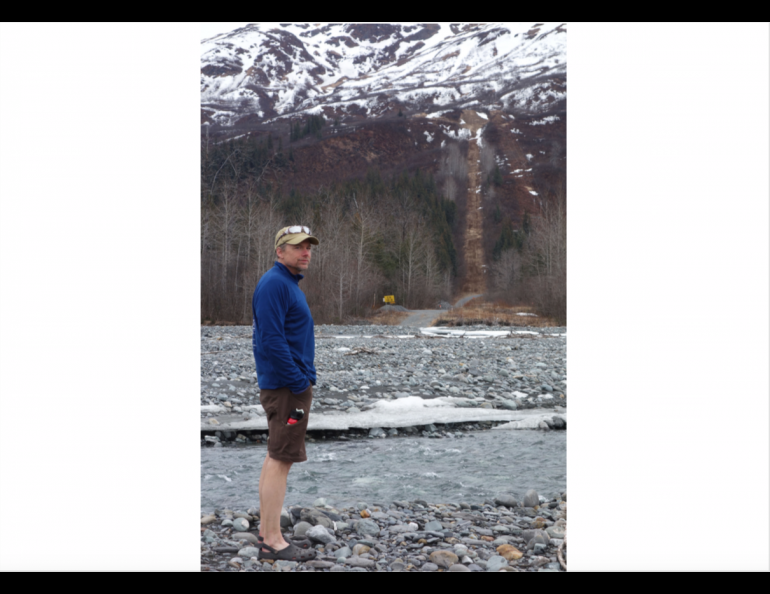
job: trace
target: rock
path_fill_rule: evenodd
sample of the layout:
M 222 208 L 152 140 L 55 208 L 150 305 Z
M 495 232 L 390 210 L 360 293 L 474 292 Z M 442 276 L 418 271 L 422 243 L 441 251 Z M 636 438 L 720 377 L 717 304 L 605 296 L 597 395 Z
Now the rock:
M 356 527 L 356 531 L 358 534 L 375 536 L 379 534 L 380 530 L 379 526 L 373 520 L 367 519 L 363 519 L 359 521 Z
M 493 532 L 499 534 L 506 534 L 510 533 L 510 529 L 508 526 L 502 525 L 495 525 L 491 528 Z
M 236 532 L 231 535 L 230 539 L 238 541 L 241 540 L 246 540 L 253 545 L 258 546 L 259 542 L 257 538 L 253 533 L 249 532 Z
M 508 565 L 507 560 L 503 557 L 498 555 L 494 555 L 487 560 L 486 565 L 486 572 L 495 572 Z
M 497 553 L 507 561 L 520 559 L 524 554 L 511 544 L 505 544 L 500 546 L 496 548 Z
M 540 516 L 536 516 L 538 517 L 535 517 L 531 524 L 532 528 L 541 529 L 545 527 L 545 522 L 546 522 L 544 518 Z
M 307 532 L 313 525 L 305 521 L 301 521 L 294 525 L 294 536 L 304 536 Z
M 334 566 L 330 568 L 330 572 L 346 572 L 349 570 L 348 569 L 342 566 L 338 565 L 334 565 Z
M 305 535 L 313 541 L 319 542 L 324 544 L 328 544 L 336 541 L 335 537 L 329 533 L 329 531 L 324 527 L 320 525 L 317 525 L 307 530 Z
M 566 421 L 561 417 L 555 416 L 551 419 L 554 429 L 562 430 L 560 429 L 566 429 Z
M 439 566 L 434 563 L 428 562 L 421 567 L 421 571 L 428 572 L 433 572 L 438 571 L 438 567 Z
M 529 489 L 526 493 L 522 502 L 522 507 L 534 507 L 539 506 L 540 503 L 538 493 L 533 489 Z
M 538 429 L 545 430 L 550 430 L 550 428 L 547 422 L 545 421 L 540 421 L 538 425 Z
M 366 559 L 359 557 L 354 556 L 346 559 L 345 562 L 346 564 L 352 567 L 365 568 L 374 567 L 375 563 L 374 560 Z
M 305 562 L 305 565 L 318 569 L 323 569 L 332 568 L 335 564 L 329 561 L 326 561 L 316 559 Z
M 203 516 L 200 521 L 201 525 L 207 525 L 212 523 L 216 521 L 216 516 L 212 514 L 208 514 L 210 515 Z
M 434 520 L 425 524 L 425 526 L 424 530 L 427 531 L 440 531 L 444 530 L 442 524 L 438 521 Z
M 232 520 L 228 519 L 226 519 L 221 522 L 221 526 L 226 527 L 231 527 L 234 525 Z
M 469 571 L 474 572 L 479 572 L 483 571 L 483 568 L 479 565 L 475 563 L 473 563 L 467 566 L 467 567 Z
M 379 437 L 383 437 L 386 435 L 384 430 L 382 428 L 378 427 L 374 427 L 370 429 L 369 433 L 369 437 L 375 438 Z
M 259 553 L 259 549 L 256 547 L 248 546 L 240 549 L 237 553 L 238 557 L 245 558 L 258 557 Z
M 448 569 L 451 565 L 456 564 L 459 560 L 457 555 L 450 551 L 444 550 L 438 550 L 430 554 L 430 560 L 437 565 Z
M 415 532 L 418 528 L 417 525 L 411 524 L 397 524 L 389 527 L 389 532 L 395 534 L 411 532 Z
M 350 548 L 347 545 L 341 548 L 334 552 L 334 555 L 337 560 L 341 560 L 351 556 L 352 553 Z
M 405 570 L 406 568 L 406 564 L 400 561 L 395 561 L 389 565 L 392 571 L 397 572 L 401 572 Z
M 234 529 L 240 532 L 246 532 L 249 528 L 249 522 L 244 518 L 236 518 L 232 523 Z
M 392 428 L 387 431 L 387 435 L 390 437 L 394 437 L 398 435 L 398 431 L 396 428 Z
M 290 515 L 287 509 L 285 507 L 281 509 L 280 524 L 281 528 L 286 528 L 291 527 L 293 523 Z
M 306 508 L 302 508 L 300 515 L 301 520 L 314 526 L 319 525 L 334 530 L 334 522 L 327 515 L 316 509 Z
M 234 557 L 227 563 L 230 565 L 239 569 L 243 563 L 242 559 L 238 557 Z
M 313 506 L 316 507 L 324 507 L 326 504 L 326 499 L 324 498 L 318 498 L 314 501 Z
M 352 550 L 352 554 L 360 556 L 361 555 L 368 552 L 370 549 L 370 547 L 364 544 L 359 543 L 354 546 Z
M 453 565 L 449 567 L 448 571 L 451 572 L 470 572 L 470 569 L 464 565 L 460 564 L 453 564 Z

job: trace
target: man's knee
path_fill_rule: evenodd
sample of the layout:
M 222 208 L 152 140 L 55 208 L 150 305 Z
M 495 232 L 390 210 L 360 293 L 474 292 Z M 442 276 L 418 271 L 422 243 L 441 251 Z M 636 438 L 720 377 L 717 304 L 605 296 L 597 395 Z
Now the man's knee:
M 269 464 L 277 469 L 288 472 L 293 464 L 293 462 L 289 462 L 275 459 L 268 455 Z

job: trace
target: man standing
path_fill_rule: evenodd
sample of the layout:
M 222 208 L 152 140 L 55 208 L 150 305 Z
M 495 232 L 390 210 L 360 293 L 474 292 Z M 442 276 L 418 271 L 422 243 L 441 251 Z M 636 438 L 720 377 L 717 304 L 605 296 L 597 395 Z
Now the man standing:
M 280 530 L 280 516 L 286 491 L 287 475 L 293 463 L 306 461 L 305 438 L 316 375 L 314 364 L 314 323 L 305 297 L 298 285 L 303 276 L 300 272 L 307 269 L 311 258 L 311 246 L 320 244 L 306 226 L 291 226 L 279 230 L 275 238 L 276 260 L 273 267 L 260 278 L 253 296 L 253 350 L 256 364 L 261 403 L 265 410 L 269 428 L 268 449 L 260 475 L 259 490 L 261 526 L 259 559 L 282 559 L 304 561 L 315 557 L 314 549 L 302 549 L 284 539 Z

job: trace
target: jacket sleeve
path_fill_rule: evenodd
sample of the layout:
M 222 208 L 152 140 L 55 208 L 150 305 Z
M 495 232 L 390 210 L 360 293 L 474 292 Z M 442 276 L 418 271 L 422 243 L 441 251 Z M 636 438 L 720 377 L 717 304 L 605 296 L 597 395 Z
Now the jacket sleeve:
M 264 353 L 271 365 L 274 373 L 280 380 L 281 384 L 288 387 L 292 393 L 300 393 L 306 390 L 310 382 L 306 376 L 300 371 L 293 359 L 285 336 L 284 325 L 286 315 L 289 304 L 289 293 L 286 287 L 279 283 L 270 283 L 260 294 L 256 308 L 260 338 Z

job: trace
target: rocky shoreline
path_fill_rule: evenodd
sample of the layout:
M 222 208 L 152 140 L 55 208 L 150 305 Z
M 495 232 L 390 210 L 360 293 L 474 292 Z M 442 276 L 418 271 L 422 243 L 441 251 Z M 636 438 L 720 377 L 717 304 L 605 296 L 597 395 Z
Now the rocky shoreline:
M 319 498 L 309 506 L 293 506 L 282 510 L 281 527 L 287 536 L 308 538 L 317 552 L 315 559 L 306 562 L 258 560 L 259 509 L 237 510 L 222 509 L 201 517 L 201 571 L 369 572 L 445 572 L 557 572 L 566 570 L 566 493 L 548 501 L 530 489 L 520 501 L 506 493 L 479 504 L 430 504 L 426 500 L 361 503 L 338 510 Z

